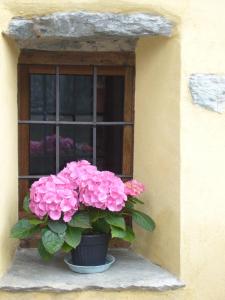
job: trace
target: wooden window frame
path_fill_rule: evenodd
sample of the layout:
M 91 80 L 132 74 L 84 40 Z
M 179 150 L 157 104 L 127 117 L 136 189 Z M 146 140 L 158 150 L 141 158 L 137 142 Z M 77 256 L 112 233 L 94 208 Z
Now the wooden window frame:
M 134 120 L 134 59 L 135 61 L 134 53 L 118 52 L 96 52 L 98 53 L 60 52 L 32 51 L 22 51 L 19 58 L 18 71 L 18 83 L 19 127 L 22 124 L 46 124 L 61 125 L 71 123 L 57 120 L 55 121 L 33 121 L 29 120 L 29 74 L 56 74 L 56 76 L 63 74 L 74 74 L 87 75 L 92 74 L 95 82 L 98 75 L 123 75 L 125 78 L 124 115 L 124 122 L 97 122 L 95 115 L 93 122 L 73 122 L 73 124 L 82 125 L 88 124 L 96 127 L 98 125 L 120 125 L 124 126 L 122 174 L 117 174 L 126 180 L 133 177 L 133 142 Z M 23 179 L 20 188 L 20 199 L 22 199 L 22 191 L 28 188 L 28 179 L 40 178 L 43 175 L 28 175 L 29 168 L 28 164 L 29 150 L 29 125 L 27 130 L 24 125 L 22 134 L 23 138 L 19 142 L 19 180 Z M 97 95 L 94 95 L 94 101 L 96 106 L 96 99 Z M 20 216 L 23 214 L 20 211 Z M 132 135 L 130 131 L 132 129 Z

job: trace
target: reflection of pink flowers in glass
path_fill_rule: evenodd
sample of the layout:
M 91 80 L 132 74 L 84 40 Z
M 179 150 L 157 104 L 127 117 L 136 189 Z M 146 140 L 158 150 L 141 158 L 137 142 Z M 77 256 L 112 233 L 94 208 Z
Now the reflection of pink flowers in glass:
M 60 151 L 65 152 L 72 150 L 73 150 L 74 146 L 74 142 L 73 139 L 66 137 L 65 138 L 60 136 L 59 137 L 59 143 Z M 48 153 L 51 153 L 55 151 L 56 147 L 56 135 L 52 135 L 50 136 L 46 136 L 46 149 Z
M 43 141 L 32 141 L 31 139 L 30 144 L 30 150 L 31 154 L 35 154 L 38 155 L 43 154 L 44 147 L 43 146 Z
M 74 143 L 73 139 L 66 137 L 67 138 L 60 137 L 59 142 L 60 146 L 60 150 L 63 151 L 68 151 L 73 149 L 74 147 Z
M 81 150 L 83 152 L 90 152 L 90 154 L 93 150 L 93 149 L 90 145 L 81 143 L 77 143 L 76 144 L 75 143 L 76 149 Z
M 44 141 L 45 143 L 46 151 L 47 153 L 51 153 L 55 151 L 56 147 L 56 135 L 52 135 L 50 136 L 46 136 Z
M 47 215 L 53 220 L 59 220 L 63 214 L 63 219 L 65 222 L 69 222 L 74 214 L 78 209 L 78 196 L 77 192 L 73 188 L 69 180 L 63 176 L 57 175 L 49 175 L 51 176 L 42 177 L 37 181 L 33 183 L 30 189 L 30 202 L 29 206 L 31 210 L 37 217 L 41 219 Z
M 134 196 L 134 197 L 140 195 L 144 190 L 144 185 L 136 180 L 135 179 L 125 182 L 125 192 L 127 195 Z
M 51 136 L 46 136 L 44 140 L 36 141 L 31 140 L 30 143 L 30 151 L 31 155 L 38 155 L 46 153 L 51 153 L 55 152 L 56 146 L 56 135 L 49 135 Z M 83 152 L 87 152 L 91 153 L 93 148 L 89 145 L 84 143 L 75 143 L 75 142 L 72 138 L 66 137 L 61 137 L 60 135 L 59 140 L 59 145 L 61 153 L 65 154 L 75 149 L 81 150 Z

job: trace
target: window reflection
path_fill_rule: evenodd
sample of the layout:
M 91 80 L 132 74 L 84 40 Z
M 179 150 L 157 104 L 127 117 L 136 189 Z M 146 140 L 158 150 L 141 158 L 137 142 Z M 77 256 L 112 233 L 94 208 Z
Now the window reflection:
M 50 125 L 30 125 L 29 133 L 30 141 L 30 146 L 29 165 L 30 175 L 40 175 L 51 174 L 55 173 L 55 139 L 51 138 L 55 135 L 55 127 Z
M 108 170 L 116 173 L 117 174 L 122 174 L 122 170 L 123 148 L 123 130 L 124 130 L 123 126 L 98 126 L 97 129 L 97 167 L 101 170 Z
M 46 153 L 52 153 L 56 151 L 56 134 L 52 134 L 54 135 L 47 136 L 42 140 L 38 141 L 32 140 L 30 142 L 30 151 L 31 155 L 35 156 Z M 59 136 L 59 146 L 62 152 L 66 152 L 65 153 L 73 150 L 74 148 L 74 140 L 68 137 L 63 137 Z
M 55 113 L 56 115 L 55 109 L 56 105 L 55 104 L 55 92 L 56 88 L 55 75 L 41 74 L 31 74 L 30 77 L 30 119 L 33 120 L 55 120 Z
M 60 170 L 69 162 L 75 160 L 80 160 L 85 159 L 92 163 L 93 153 L 93 149 L 92 145 L 93 135 L 92 126 L 79 126 L 65 125 L 61 125 L 60 128 L 60 165 Z
M 60 75 L 60 120 L 69 121 L 92 121 L 93 109 L 93 77 L 86 75 L 83 76 L 79 75 Z
M 126 169 L 124 157 L 131 155 L 131 149 L 129 140 L 132 136 L 132 130 L 128 132 L 125 127 L 120 125 L 111 126 L 101 126 L 98 122 L 120 122 L 129 119 L 129 115 L 131 102 L 125 104 L 125 79 L 124 75 L 97 75 L 97 86 L 93 86 L 93 75 L 63 74 L 59 75 L 59 86 L 56 90 L 56 74 L 30 74 L 30 91 L 29 98 L 30 102 L 27 112 L 27 119 L 45 121 L 53 121 L 51 126 L 46 122 L 45 125 L 40 124 L 22 125 L 24 128 L 20 135 L 22 140 L 25 137 L 21 142 L 20 153 L 21 160 L 25 162 L 20 165 L 20 175 L 42 175 L 53 174 L 57 172 L 56 167 L 56 129 L 59 125 L 59 156 L 57 159 L 61 170 L 69 161 L 85 159 L 93 163 L 93 153 L 96 154 L 95 160 L 98 168 L 104 170 L 108 169 L 118 174 L 126 173 L 131 174 Z M 72 122 L 81 121 L 93 121 L 94 117 L 93 106 L 93 89 L 96 88 L 97 96 L 96 111 L 97 117 L 97 124 L 87 125 L 82 126 L 77 124 L 63 125 L 63 121 L 68 121 Z M 93 152 L 93 126 L 96 126 L 96 148 Z M 59 96 L 59 114 L 56 123 L 56 95 Z M 58 89 L 59 95 L 56 94 Z
M 100 121 L 124 121 L 124 76 L 103 76 L 98 76 L 97 85 L 97 120 Z

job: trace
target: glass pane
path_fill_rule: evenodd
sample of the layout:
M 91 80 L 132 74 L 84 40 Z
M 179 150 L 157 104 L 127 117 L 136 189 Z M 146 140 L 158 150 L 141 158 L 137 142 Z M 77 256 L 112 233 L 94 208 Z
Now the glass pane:
M 30 116 L 29 116 L 31 120 L 55 120 L 56 94 L 56 84 L 55 75 L 41 74 L 31 74 L 30 77 Z
M 124 76 L 98 76 L 97 85 L 97 121 L 124 121 Z
M 55 131 L 55 127 L 50 125 L 19 125 L 19 147 L 20 175 L 46 175 L 55 173 L 55 158 L 56 152 Z
M 93 117 L 93 77 L 88 75 L 60 75 L 60 120 L 69 121 L 92 121 Z
M 97 126 L 97 167 L 101 170 L 108 170 L 113 172 L 117 174 L 132 175 L 126 173 L 130 173 L 130 169 L 126 168 L 125 162 L 130 168 L 132 165 L 131 157 L 132 145 L 132 127 L 126 126 L 115 126 Z
M 93 131 L 91 126 L 86 126 L 66 125 L 62 125 L 59 130 L 60 138 L 60 171 L 68 162 L 73 161 L 85 159 L 92 163 L 93 150 L 92 146 L 93 136 Z

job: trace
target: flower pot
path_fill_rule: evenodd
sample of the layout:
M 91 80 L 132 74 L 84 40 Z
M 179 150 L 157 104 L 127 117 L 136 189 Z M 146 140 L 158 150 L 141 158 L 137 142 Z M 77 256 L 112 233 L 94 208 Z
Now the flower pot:
M 82 235 L 82 238 L 80 243 L 77 248 L 72 250 L 71 253 L 72 258 L 72 262 L 74 265 L 87 266 L 96 266 L 105 264 L 108 247 L 109 237 L 109 235 L 102 233 L 98 233 L 100 234 L 88 234 Z

